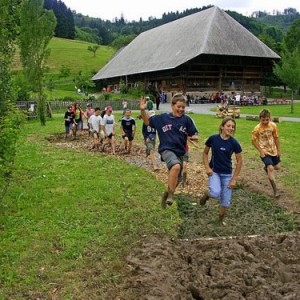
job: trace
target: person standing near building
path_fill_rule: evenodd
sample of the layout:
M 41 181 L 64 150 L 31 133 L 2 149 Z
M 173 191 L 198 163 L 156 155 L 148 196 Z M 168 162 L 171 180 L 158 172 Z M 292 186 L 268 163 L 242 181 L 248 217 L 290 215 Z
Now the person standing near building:
M 178 93 L 173 96 L 171 105 L 172 111 L 171 113 L 166 113 L 149 117 L 148 113 L 146 111 L 146 101 L 144 98 L 140 99 L 140 106 L 141 116 L 146 126 L 149 125 L 157 130 L 160 142 L 158 149 L 162 159 L 166 164 L 169 170 L 168 177 L 168 186 L 167 191 L 164 192 L 161 201 L 162 208 L 165 209 L 167 205 L 172 205 L 174 200 L 173 199 L 174 193 L 181 176 L 183 165 L 183 158 L 186 152 L 187 139 L 198 141 L 198 132 L 193 121 L 189 116 L 185 115 L 186 99 L 182 93 Z
M 275 171 L 280 169 L 281 156 L 280 145 L 278 130 L 277 125 L 271 121 L 271 115 L 270 110 L 264 109 L 260 112 L 259 116 L 260 124 L 256 125 L 252 133 L 252 143 L 259 153 L 260 157 L 264 164 L 264 169 L 267 174 L 273 190 L 275 198 L 281 197 L 277 187 L 275 180 Z
M 219 134 L 216 134 L 209 137 L 205 143 L 205 147 L 202 156 L 204 166 L 209 179 L 209 192 L 205 193 L 203 197 L 200 200 L 200 205 L 205 205 L 206 201 L 211 197 L 220 200 L 219 222 L 221 226 L 226 224 L 223 221 L 227 208 L 230 206 L 232 198 L 232 190 L 236 185 L 236 181 L 242 167 L 242 149 L 239 143 L 233 136 L 236 130 L 236 121 L 230 117 L 223 118 L 223 120 L 219 128 Z M 233 172 L 231 156 L 235 152 L 236 162 L 236 166 Z M 208 156 L 210 150 L 212 151 L 210 162 Z
M 155 100 L 156 106 L 156 110 L 159 110 L 159 108 L 161 101 L 161 96 L 158 90 L 155 92 Z

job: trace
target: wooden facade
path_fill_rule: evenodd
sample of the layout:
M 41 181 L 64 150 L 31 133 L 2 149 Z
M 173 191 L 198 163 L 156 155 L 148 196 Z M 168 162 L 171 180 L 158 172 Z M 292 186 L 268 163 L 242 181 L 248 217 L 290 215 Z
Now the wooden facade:
M 133 87 L 138 82 L 144 82 L 145 86 L 149 85 L 167 92 L 177 91 L 192 92 L 238 91 L 245 92 L 258 92 L 260 88 L 260 83 L 264 76 L 272 70 L 273 62 L 280 60 L 279 56 L 245 28 L 222 10 L 217 7 L 213 7 L 152 29 L 142 33 L 121 51 L 116 54 L 92 79 L 99 82 L 104 86 L 111 85 L 118 85 L 121 80 Z
M 135 86 L 137 82 L 143 82 L 145 85 L 152 84 L 164 91 L 169 92 L 177 91 L 192 92 L 221 91 L 241 91 L 244 93 L 260 92 L 260 83 L 264 76 L 272 71 L 272 67 L 273 61 L 269 59 L 254 57 L 244 57 L 204 55 L 200 56 L 174 69 L 147 73 L 129 75 L 125 77 L 109 78 L 102 83 L 108 86 L 113 86 L 117 89 L 118 84 L 122 80 L 130 86 Z

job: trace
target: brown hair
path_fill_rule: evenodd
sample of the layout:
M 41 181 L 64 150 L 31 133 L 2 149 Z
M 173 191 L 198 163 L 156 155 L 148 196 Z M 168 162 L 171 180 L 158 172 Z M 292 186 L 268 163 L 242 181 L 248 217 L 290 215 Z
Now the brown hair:
M 260 111 L 259 118 L 267 118 L 271 116 L 271 114 L 269 110 L 268 109 L 264 109 Z
M 235 119 L 234 119 L 231 117 L 225 117 L 221 123 L 219 127 L 219 132 L 221 135 L 222 131 L 222 127 L 224 127 L 224 126 L 227 122 L 232 121 L 234 124 L 235 125 L 233 134 L 235 133 L 236 129 L 236 123 Z
M 171 104 L 173 105 L 177 103 L 178 102 L 186 102 L 186 97 L 181 93 L 178 93 L 174 94 L 174 95 L 172 99 L 172 103 Z

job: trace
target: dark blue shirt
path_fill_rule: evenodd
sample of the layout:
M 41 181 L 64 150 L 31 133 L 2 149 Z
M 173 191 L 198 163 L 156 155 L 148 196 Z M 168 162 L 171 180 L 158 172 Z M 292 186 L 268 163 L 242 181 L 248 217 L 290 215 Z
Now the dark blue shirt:
M 123 117 L 121 121 L 121 126 L 124 132 L 128 132 L 132 133 L 133 131 L 133 126 L 137 126 L 136 125 L 135 119 L 131 117 L 127 119 L 126 117 Z
M 152 127 L 149 124 L 148 126 L 143 123 L 142 129 L 142 133 L 145 141 L 148 137 L 151 141 L 154 141 L 156 137 L 156 129 Z
M 241 153 L 242 149 L 240 145 L 236 139 L 232 137 L 226 140 L 223 140 L 220 135 L 221 134 L 217 134 L 209 137 L 205 144 L 207 147 L 211 148 L 212 152 L 211 159 L 209 165 L 212 170 L 216 173 L 223 174 L 232 174 L 232 161 L 231 157 L 233 153 Z
M 159 137 L 160 143 L 158 150 L 160 154 L 161 153 L 166 150 L 173 151 L 176 155 L 181 156 L 185 154 L 186 150 L 185 146 L 187 142 L 187 136 L 192 136 L 198 133 L 195 125 L 193 121 L 189 116 L 185 115 L 179 117 L 175 117 L 170 113 L 164 113 L 164 114 L 152 116 L 149 120 L 149 125 L 157 130 L 157 133 Z

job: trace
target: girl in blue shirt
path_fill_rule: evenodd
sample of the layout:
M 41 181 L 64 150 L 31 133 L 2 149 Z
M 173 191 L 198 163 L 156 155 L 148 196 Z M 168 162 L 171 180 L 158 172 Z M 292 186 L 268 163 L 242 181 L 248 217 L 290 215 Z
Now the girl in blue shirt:
M 205 204 L 209 197 L 215 198 L 220 200 L 220 204 L 219 221 L 221 225 L 226 225 L 223 221 L 226 210 L 231 205 L 232 191 L 236 184 L 236 180 L 240 172 L 242 165 L 242 154 L 241 156 L 242 149 L 239 143 L 233 136 L 236 129 L 236 121 L 230 117 L 223 118 L 223 120 L 219 128 L 219 134 L 213 135 L 208 138 L 205 144 L 205 147 L 202 156 L 203 161 L 209 180 L 209 192 L 204 195 L 200 200 L 201 205 Z M 233 153 L 235 153 L 236 161 L 236 166 L 234 172 L 232 168 L 232 160 L 231 158 Z M 210 149 L 212 152 L 210 162 L 208 156 Z

